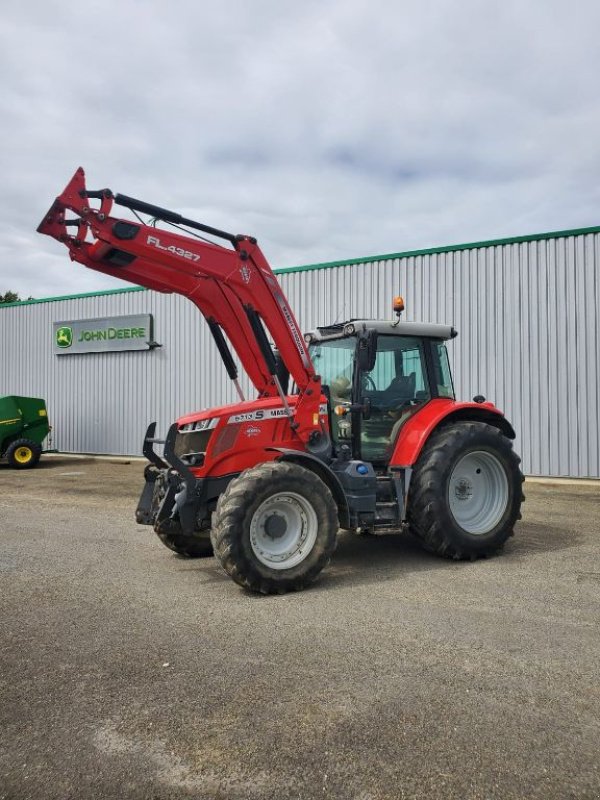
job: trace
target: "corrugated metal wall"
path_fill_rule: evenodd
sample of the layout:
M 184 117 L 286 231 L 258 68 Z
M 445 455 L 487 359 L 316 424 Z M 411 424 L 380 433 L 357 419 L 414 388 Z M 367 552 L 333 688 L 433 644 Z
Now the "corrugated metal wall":
M 389 317 L 392 296 L 401 293 L 406 301 L 405 319 L 454 324 L 460 336 L 449 345 L 458 397 L 467 399 L 480 392 L 503 408 L 519 434 L 517 444 L 526 474 L 600 478 L 600 269 L 600 235 L 596 232 L 406 256 L 280 274 L 279 278 L 304 329 L 323 323 L 353 317 Z M 126 292 L 0 308 L 0 393 L 45 396 L 54 428 L 54 446 L 62 451 L 126 454 L 138 454 L 147 422 L 156 419 L 162 432 L 180 414 L 236 399 L 202 317 L 191 303 L 179 297 L 143 291 Z M 54 321 L 150 312 L 154 315 L 155 338 L 164 347 L 151 351 L 55 357 L 52 351 L 52 325 Z

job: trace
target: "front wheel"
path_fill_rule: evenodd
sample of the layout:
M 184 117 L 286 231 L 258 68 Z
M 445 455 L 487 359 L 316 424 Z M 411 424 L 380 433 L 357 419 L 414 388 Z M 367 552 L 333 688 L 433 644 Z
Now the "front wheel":
M 513 450 L 510 440 L 497 427 L 474 421 L 449 425 L 433 435 L 418 460 L 411 482 L 408 509 L 408 519 L 411 532 L 421 540 L 426 549 L 439 555 L 455 559 L 471 559 L 496 553 L 513 533 L 514 525 L 520 517 L 520 507 L 523 500 L 522 485 L 524 479 L 519 467 L 520 460 Z
M 267 462 L 247 470 L 231 482 L 219 499 L 213 519 L 211 537 L 215 555 L 228 575 L 237 583 L 247 589 L 265 594 L 278 593 L 302 589 L 313 582 L 329 561 L 335 548 L 338 525 L 337 509 L 329 488 L 312 472 L 298 465 L 284 462 Z
M 164 530 L 157 534 L 162 543 L 170 550 L 182 558 L 205 558 L 213 556 L 213 551 L 209 531 L 202 531 L 194 535 L 183 534 L 177 524 L 178 530 L 165 532 Z
M 165 519 L 160 525 L 160 529 L 155 531 L 162 544 L 181 558 L 204 558 L 213 556 L 213 550 L 210 538 L 210 532 L 207 525 L 202 525 L 198 531 L 193 534 L 185 534 L 182 530 L 178 520 Z M 168 480 L 165 470 L 158 472 L 155 477 L 150 513 L 153 520 L 155 520 L 165 494 L 167 490 Z
M 37 443 L 31 440 L 23 438 L 12 442 L 7 449 L 6 454 L 7 460 L 10 466 L 16 469 L 26 469 L 34 467 L 39 462 L 42 450 L 41 446 Z

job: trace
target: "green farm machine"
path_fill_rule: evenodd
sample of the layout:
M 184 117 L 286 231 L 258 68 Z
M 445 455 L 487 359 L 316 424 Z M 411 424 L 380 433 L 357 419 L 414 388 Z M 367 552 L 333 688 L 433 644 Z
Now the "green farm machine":
M 42 452 L 42 444 L 50 430 L 45 400 L 37 398 L 14 396 L 0 397 L 0 458 L 6 458 L 10 466 L 17 469 L 25 469 L 33 467 L 38 463 Z

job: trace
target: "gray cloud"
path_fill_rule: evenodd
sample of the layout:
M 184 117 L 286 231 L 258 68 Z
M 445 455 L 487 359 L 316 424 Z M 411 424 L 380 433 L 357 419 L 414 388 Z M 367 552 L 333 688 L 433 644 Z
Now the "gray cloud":
M 592 0 L 489 3 L 484 0 L 368 3 L 356 0 L 286 4 L 273 1 L 208 3 L 136 1 L 71 4 L 33 1 L 4 9 L 0 33 L 2 208 L 0 219 L 0 288 L 38 297 L 116 287 L 120 283 L 70 263 L 61 245 L 34 232 L 44 212 L 79 164 L 85 166 L 90 187 L 104 186 L 175 209 L 213 225 L 256 235 L 274 267 L 600 223 L 600 129 L 598 28 L 600 9 Z

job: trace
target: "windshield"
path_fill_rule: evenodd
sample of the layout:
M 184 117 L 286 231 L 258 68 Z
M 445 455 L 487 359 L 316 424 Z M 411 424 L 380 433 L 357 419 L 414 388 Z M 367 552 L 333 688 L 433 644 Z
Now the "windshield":
M 344 402 L 350 402 L 356 341 L 354 337 L 335 340 L 325 343 L 312 344 L 309 349 L 310 355 L 316 371 L 321 377 L 323 384 L 329 387 L 332 405 Z
M 321 375 L 322 385 L 329 387 L 330 404 L 333 409 L 339 405 L 349 404 L 352 399 L 352 386 L 356 341 L 353 337 L 311 345 L 309 350 L 316 372 Z M 335 445 L 350 445 L 352 434 L 351 415 L 341 416 L 333 414 L 331 418 L 331 433 Z

